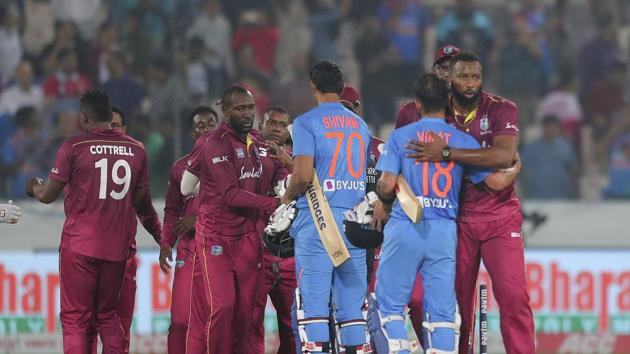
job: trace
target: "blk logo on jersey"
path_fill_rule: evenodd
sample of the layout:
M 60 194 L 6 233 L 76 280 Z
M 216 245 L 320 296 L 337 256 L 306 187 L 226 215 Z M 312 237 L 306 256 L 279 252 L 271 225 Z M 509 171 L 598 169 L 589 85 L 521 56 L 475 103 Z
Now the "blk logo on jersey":
M 345 180 L 325 179 L 323 189 L 326 192 L 332 192 L 342 190 L 365 190 L 366 186 L 364 180 Z

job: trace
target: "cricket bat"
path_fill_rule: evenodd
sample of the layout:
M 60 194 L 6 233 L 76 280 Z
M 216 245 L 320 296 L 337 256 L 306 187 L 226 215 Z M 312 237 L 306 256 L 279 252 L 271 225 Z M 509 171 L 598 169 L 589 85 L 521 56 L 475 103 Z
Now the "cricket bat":
M 327 200 L 322 190 L 316 171 L 314 171 L 313 181 L 308 187 L 306 191 L 306 195 L 310 211 L 317 230 L 321 240 L 334 266 L 336 267 L 342 264 L 351 257 L 350 255 L 335 220 Z
M 401 207 L 405 213 L 411 220 L 413 223 L 417 223 L 421 220 L 422 216 L 422 206 L 415 195 L 408 183 L 402 175 L 399 175 L 398 177 L 396 189 L 396 195 Z

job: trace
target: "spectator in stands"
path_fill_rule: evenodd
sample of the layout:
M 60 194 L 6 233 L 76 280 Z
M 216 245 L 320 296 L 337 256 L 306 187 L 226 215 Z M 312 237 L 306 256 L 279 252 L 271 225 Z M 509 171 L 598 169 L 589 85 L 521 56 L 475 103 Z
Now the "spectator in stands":
M 128 73 L 125 53 L 118 50 L 110 50 L 107 55 L 107 59 L 106 63 L 110 78 L 103 86 L 104 91 L 109 95 L 112 103 L 121 107 L 128 116 L 135 116 L 140 110 L 140 106 L 145 95 L 145 90 L 129 72 Z
M 80 32 L 84 34 L 86 38 L 93 38 L 104 17 L 98 17 L 98 13 L 101 7 L 102 0 L 55 0 L 51 2 L 53 10 L 57 19 L 70 20 L 80 28 Z
M 172 122 L 178 118 L 182 112 L 183 108 L 188 106 L 187 100 L 188 96 L 184 86 L 179 78 L 174 75 L 170 75 L 172 71 L 172 62 L 167 58 L 159 56 L 152 59 L 147 71 L 148 85 L 148 94 L 150 101 L 150 109 L 149 114 L 151 121 L 151 128 L 154 130 L 162 130 L 169 126 L 172 128 Z M 167 129 L 161 132 L 167 135 L 173 133 Z
M 308 15 L 303 0 L 280 0 L 275 7 L 275 15 L 280 33 L 280 38 L 276 50 L 276 61 L 275 65 L 278 69 L 279 81 L 284 82 L 288 81 L 296 74 L 293 70 L 293 58 L 302 53 L 308 53 L 312 45 L 313 38 L 308 23 Z
M 523 150 L 522 157 L 523 168 L 520 177 L 523 182 L 523 191 L 526 198 L 539 199 L 568 199 L 577 197 L 577 184 L 579 177 L 577 155 L 569 141 L 562 136 L 560 122 L 556 116 L 547 116 L 542 119 L 542 138 L 527 144 Z
M 53 118 L 53 122 L 54 129 L 46 144 L 45 153 L 46 157 L 42 160 L 51 163 L 55 160 L 56 149 L 67 139 L 79 133 L 79 111 L 75 109 L 66 109 L 57 113 Z M 43 166 L 47 170 L 52 166 Z
M 317 106 L 317 102 L 312 93 L 312 89 L 309 81 L 304 79 L 308 77 L 309 67 L 308 54 L 305 52 L 297 53 L 293 58 L 292 63 L 294 75 L 290 80 L 282 84 L 279 91 L 280 93 L 277 97 L 278 102 L 284 102 L 291 116 L 295 117 Z
M 630 199 L 630 134 L 624 140 L 619 143 L 617 147 L 613 148 L 611 155 L 611 160 L 609 170 L 608 179 L 609 179 L 607 187 L 603 191 L 603 196 L 607 199 Z
M 401 60 L 400 65 L 400 78 L 403 82 L 410 77 L 415 77 L 423 66 L 422 63 L 422 56 L 424 48 L 424 33 L 429 24 L 425 8 L 416 1 L 412 0 L 390 0 L 383 3 L 379 11 L 379 18 L 383 29 L 390 42 L 397 48 Z
M 583 117 L 583 112 L 577 94 L 577 83 L 569 68 L 564 68 L 559 71 L 557 85 L 551 92 L 542 99 L 538 105 L 536 113 L 536 122 L 540 124 L 544 116 L 555 116 L 559 119 L 563 132 L 571 141 L 575 147 L 579 147 L 579 141 L 581 124 Z
M 585 93 L 584 99 L 585 103 L 585 110 L 588 116 L 595 114 L 601 114 L 611 123 L 615 116 L 623 109 L 625 98 L 625 83 L 627 71 L 627 64 L 622 61 L 617 61 L 608 65 L 608 66 Z
M 222 12 L 221 4 L 219 0 L 206 0 L 204 3 L 203 12 L 199 14 L 187 32 L 187 37 L 189 41 L 194 37 L 198 37 L 203 40 L 207 49 L 204 54 L 211 65 L 226 71 L 230 76 L 234 75 L 234 65 L 230 42 L 232 35 L 231 25 L 228 20 Z
M 0 6 L 0 85 L 5 85 L 11 80 L 14 72 L 22 57 L 23 51 L 23 47 L 20 36 L 18 25 L 18 15 L 16 7 L 5 4 Z
M 27 106 L 34 106 L 40 113 L 44 102 L 43 92 L 41 85 L 33 83 L 33 78 L 34 74 L 31 62 L 27 60 L 23 60 L 17 67 L 14 75 L 15 83 L 2 92 L 0 99 L 0 112 L 7 112 L 12 115 L 16 113 L 18 109 Z
M 483 63 L 487 63 L 494 43 L 494 33 L 493 26 L 489 17 L 483 11 L 473 8 L 473 0 L 456 0 L 454 8 L 446 13 L 439 21 L 436 26 L 437 44 L 440 46 L 448 44 L 455 44 L 463 50 L 470 50 L 478 53 Z
M 16 129 L 16 133 L 8 140 L 3 143 L 1 161 L 2 169 L 6 168 L 13 173 L 10 185 L 9 193 L 10 197 L 23 197 L 27 179 L 32 175 L 42 177 L 46 175 L 46 171 L 43 167 L 44 144 L 42 144 L 43 137 L 39 122 L 37 111 L 34 107 L 28 106 L 18 110 L 14 118 Z
M 275 54 L 280 35 L 277 26 L 270 23 L 267 14 L 261 10 L 249 10 L 243 12 L 240 17 L 239 24 L 232 39 L 232 47 L 237 54 L 244 48 L 251 47 L 255 58 L 256 68 L 262 72 L 270 74 L 275 72 Z
M 623 56 L 622 51 L 618 43 L 618 37 L 616 21 L 612 15 L 608 15 L 601 18 L 595 19 L 596 32 L 595 36 L 584 44 L 578 57 L 578 69 L 581 88 L 581 93 L 580 95 L 583 99 L 587 94 L 593 90 L 599 78 L 603 77 L 615 63 L 623 62 Z M 590 113 L 587 106 L 587 113 Z
M 539 69 L 539 62 L 542 56 L 537 38 L 534 34 L 527 29 L 525 23 L 521 22 L 515 22 L 515 28 L 508 29 L 505 43 L 499 50 L 498 81 L 499 92 L 514 101 L 518 105 L 521 125 L 525 127 L 530 126 L 534 120 L 534 114 L 536 103 L 538 99 L 538 92 L 541 77 Z
M 74 49 L 65 48 L 58 51 L 57 62 L 57 70 L 46 79 L 43 86 L 46 99 L 51 100 L 66 97 L 77 97 L 85 91 L 91 88 L 91 82 L 85 74 L 79 72 L 79 67 L 78 56 Z
M 337 62 L 339 61 L 337 46 L 337 40 L 340 29 L 342 17 L 338 7 L 334 0 L 315 0 L 307 2 L 308 8 L 308 22 L 313 38 L 310 53 L 310 57 L 311 61 L 316 61 L 325 59 Z
M 130 68 L 132 73 L 137 76 L 143 76 L 149 64 L 154 52 L 149 38 L 144 29 L 143 22 L 143 16 L 139 10 L 133 10 L 128 13 L 121 38 L 122 46 L 124 52 L 129 54 L 130 60 Z
M 86 67 L 85 63 L 87 50 L 87 46 L 80 38 L 76 25 L 71 21 L 66 20 L 64 21 L 59 21 L 55 23 L 55 34 L 54 41 L 46 46 L 43 50 L 39 61 L 41 62 L 41 68 L 44 74 L 49 74 L 54 73 L 58 66 L 59 53 L 64 49 L 71 49 L 75 51 L 79 60 L 79 66 L 82 70 Z
M 221 93 L 227 81 L 227 74 L 225 66 L 220 62 L 212 59 L 206 54 L 208 51 L 202 38 L 195 36 L 189 39 L 187 61 L 184 66 L 184 72 L 185 80 L 191 101 L 195 104 L 200 104 L 212 98 L 218 97 Z
M 399 54 L 388 38 L 381 30 L 380 24 L 377 18 L 371 15 L 366 15 L 361 18 L 360 27 L 362 34 L 355 43 L 355 53 L 361 69 L 361 92 L 364 98 L 363 105 L 366 119 L 379 124 L 389 121 L 393 116 L 396 93 L 402 93 L 400 87 L 406 87 L 410 85 L 401 85 L 394 80 L 393 69 L 399 61 Z M 415 71 L 419 72 L 421 68 L 417 66 Z M 409 94 L 412 92 L 404 92 L 403 94 Z M 415 74 L 409 77 L 415 77 Z
M 88 75 L 91 81 L 95 83 L 102 84 L 106 82 L 110 79 L 110 74 L 107 63 L 107 56 L 110 50 L 118 49 L 117 37 L 118 35 L 117 26 L 112 22 L 105 22 L 100 28 L 97 36 L 96 43 L 88 52 Z

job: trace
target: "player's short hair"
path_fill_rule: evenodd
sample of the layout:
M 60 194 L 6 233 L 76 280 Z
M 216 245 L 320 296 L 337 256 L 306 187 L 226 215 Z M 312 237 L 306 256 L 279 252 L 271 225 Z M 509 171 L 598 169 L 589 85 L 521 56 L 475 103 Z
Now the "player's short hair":
M 321 60 L 312 66 L 309 73 L 310 80 L 314 83 L 317 90 L 323 93 L 335 93 L 340 95 L 343 92 L 344 86 L 343 74 L 341 68 L 336 63 L 325 60 Z
M 122 108 L 119 106 L 115 104 L 112 104 L 111 107 L 112 116 L 114 112 L 121 116 L 122 124 L 123 126 L 127 126 L 127 118 Z
M 481 61 L 479 57 L 475 54 L 471 52 L 460 52 L 460 53 L 452 57 L 449 64 L 451 69 L 452 68 L 454 67 L 456 63 L 461 62 L 476 62 L 480 64 L 481 66 Z
M 449 92 L 446 81 L 442 80 L 434 73 L 425 73 L 418 76 L 414 84 L 414 93 L 421 104 L 424 112 L 428 113 L 437 112 L 446 108 L 448 104 L 448 96 Z
M 192 112 L 190 113 L 188 121 L 189 127 L 194 129 L 195 127 L 194 121 L 194 117 L 199 114 L 207 114 L 212 116 L 216 123 L 218 123 L 218 115 L 216 111 L 212 108 L 208 106 L 204 106 L 202 105 L 195 108 L 194 108 Z
M 289 115 L 289 121 L 291 121 L 291 117 L 286 107 L 285 107 L 281 105 L 272 105 L 264 112 L 263 117 L 263 121 L 266 121 L 269 117 L 269 116 L 272 112 Z
M 80 102 L 80 112 L 91 119 L 102 122 L 110 122 L 112 117 L 110 101 L 108 94 L 103 91 L 95 89 L 97 90 L 88 90 L 81 95 Z
M 224 107 L 228 107 L 232 105 L 232 95 L 235 93 L 240 93 L 245 94 L 249 93 L 249 90 L 244 86 L 240 84 L 232 84 L 225 89 L 222 95 L 221 99 L 219 103 Z

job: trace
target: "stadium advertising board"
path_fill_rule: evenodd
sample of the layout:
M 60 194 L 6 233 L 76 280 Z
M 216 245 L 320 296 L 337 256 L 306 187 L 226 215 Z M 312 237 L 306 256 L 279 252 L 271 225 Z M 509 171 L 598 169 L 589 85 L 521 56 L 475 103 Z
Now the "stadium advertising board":
M 546 343 L 556 347 L 564 345 L 583 349 L 592 346 L 602 345 L 612 347 L 611 354 L 620 344 L 619 340 L 626 340 L 630 334 L 630 258 L 624 251 L 579 251 L 527 250 L 526 255 L 526 272 L 529 284 L 530 301 L 535 314 L 539 346 Z M 0 335 L 5 345 L 10 337 L 25 339 L 32 335 L 54 334 L 60 331 L 58 316 L 59 310 L 59 291 L 58 258 L 57 253 L 13 253 L 0 253 Z M 168 330 L 172 275 L 164 276 L 157 262 L 158 256 L 157 252 L 140 251 L 138 255 L 139 264 L 137 278 L 138 285 L 133 330 L 136 335 L 147 336 L 164 333 Z M 500 345 L 499 318 L 488 274 L 482 269 L 479 280 L 488 283 L 490 344 Z M 275 338 L 275 318 L 272 307 L 267 307 L 266 330 L 269 335 Z

